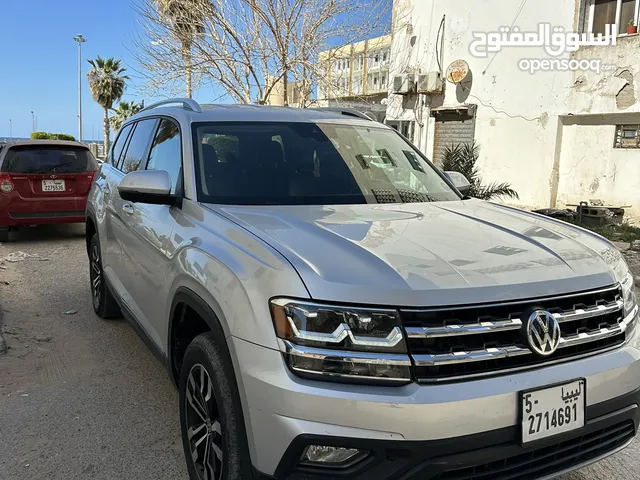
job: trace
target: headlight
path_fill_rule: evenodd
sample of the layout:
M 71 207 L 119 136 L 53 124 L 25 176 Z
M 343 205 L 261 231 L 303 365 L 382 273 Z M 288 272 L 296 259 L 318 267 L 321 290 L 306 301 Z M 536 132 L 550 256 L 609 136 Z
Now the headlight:
M 634 278 L 631 272 L 627 272 L 627 274 L 621 282 L 622 292 L 624 304 L 624 313 L 625 317 L 632 313 L 636 305 L 636 300 L 634 282 Z
M 309 377 L 323 376 L 327 379 L 381 383 L 407 383 L 411 381 L 410 361 L 400 319 L 396 310 L 374 309 L 326 305 L 287 299 L 273 299 L 270 305 L 276 334 L 281 340 L 287 363 L 292 371 L 299 375 Z

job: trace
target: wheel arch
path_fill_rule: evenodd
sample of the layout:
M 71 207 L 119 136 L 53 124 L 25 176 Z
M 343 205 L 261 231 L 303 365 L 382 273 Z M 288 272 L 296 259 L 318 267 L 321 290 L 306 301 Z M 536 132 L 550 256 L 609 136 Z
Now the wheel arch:
M 179 379 L 179 371 L 176 356 L 175 345 L 174 341 L 181 319 L 182 319 L 187 307 L 196 313 L 206 324 L 209 330 L 217 334 L 220 338 L 225 340 L 224 344 L 230 356 L 228 343 L 226 340 L 229 335 L 224 323 L 221 319 L 222 311 L 218 302 L 214 299 L 205 300 L 197 293 L 187 287 L 181 286 L 176 291 L 171 302 L 167 343 L 167 364 L 171 378 L 175 385 L 178 385 Z
M 97 223 L 94 216 L 93 212 L 87 210 L 86 215 L 85 224 L 86 232 L 85 236 L 86 246 L 86 250 L 88 254 L 91 240 L 93 235 L 97 233 Z

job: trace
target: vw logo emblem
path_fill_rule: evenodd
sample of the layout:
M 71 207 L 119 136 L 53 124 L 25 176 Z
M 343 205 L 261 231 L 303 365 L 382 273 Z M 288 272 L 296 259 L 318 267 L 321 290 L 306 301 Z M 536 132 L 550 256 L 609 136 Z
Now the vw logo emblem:
M 554 353 L 557 349 L 560 343 L 561 333 L 560 327 L 558 322 L 552 314 L 546 311 L 540 310 L 535 310 L 528 318 L 526 334 L 529 345 L 532 351 L 537 354 L 543 356 L 548 356 Z
M 52 179 L 56 179 L 57 177 L 57 175 L 50 175 L 51 180 Z

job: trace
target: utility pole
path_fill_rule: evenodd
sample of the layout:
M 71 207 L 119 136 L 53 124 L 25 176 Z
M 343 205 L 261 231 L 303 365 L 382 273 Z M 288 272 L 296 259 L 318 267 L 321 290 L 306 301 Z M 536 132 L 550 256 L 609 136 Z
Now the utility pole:
M 9 133 L 10 133 L 9 138 L 11 141 L 12 137 L 12 119 L 9 119 L 9 128 L 10 126 Z
M 83 142 L 82 123 L 82 91 L 81 87 L 82 83 L 82 69 L 81 67 L 82 55 L 81 51 L 82 47 L 82 43 L 86 42 L 86 40 L 81 33 L 76 36 L 72 39 L 78 43 L 78 141 Z
M 32 133 L 35 132 L 36 129 L 36 125 L 34 113 L 35 112 L 31 111 L 32 119 Z

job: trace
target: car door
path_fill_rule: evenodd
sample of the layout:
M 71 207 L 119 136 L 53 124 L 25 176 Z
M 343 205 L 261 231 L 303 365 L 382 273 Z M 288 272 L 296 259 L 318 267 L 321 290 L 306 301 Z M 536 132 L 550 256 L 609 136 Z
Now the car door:
M 123 251 L 123 276 L 126 288 L 132 295 L 130 307 L 135 316 L 158 346 L 162 348 L 163 340 L 160 334 L 159 321 L 164 320 L 166 314 L 164 302 L 160 301 L 158 295 L 162 296 L 163 281 L 170 267 L 169 263 L 174 253 L 170 239 L 175 223 L 175 219 L 179 207 L 173 206 L 126 202 L 123 206 L 124 215 L 123 220 L 128 232 L 127 243 L 122 245 Z M 171 119 L 163 118 L 159 123 L 144 168 L 148 170 L 163 170 L 168 172 L 172 180 L 172 194 L 182 195 L 182 151 L 179 125 Z
M 111 192 L 113 213 L 112 228 L 114 245 L 113 249 L 119 252 L 120 259 L 114 266 L 114 273 L 115 279 L 112 284 L 120 298 L 124 308 L 135 314 L 137 313 L 130 307 L 134 304 L 135 293 L 134 289 L 135 283 L 129 278 L 130 270 L 128 263 L 133 255 L 131 245 L 135 239 L 129 227 L 130 220 L 130 204 L 122 199 L 118 191 L 118 186 L 127 173 L 144 168 L 153 136 L 159 121 L 155 118 L 148 118 L 137 122 L 128 142 L 126 149 L 123 153 L 113 175 L 114 185 Z
M 128 124 L 121 129 L 113 145 L 107 161 L 101 167 L 96 176 L 95 184 L 100 190 L 102 201 L 99 207 L 104 211 L 95 213 L 104 219 L 104 228 L 100 233 L 100 242 L 103 270 L 111 286 L 119 292 L 120 288 L 116 273 L 120 269 L 116 266 L 121 262 L 121 252 L 115 236 L 116 217 L 118 213 L 115 206 L 117 194 L 117 186 L 123 175 L 118 169 L 124 155 L 135 124 Z

